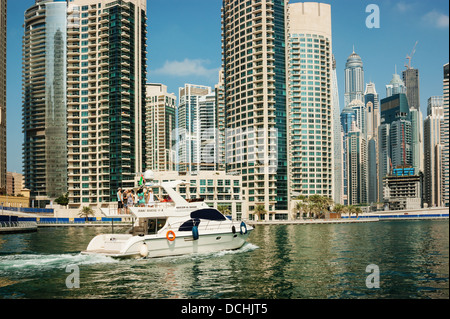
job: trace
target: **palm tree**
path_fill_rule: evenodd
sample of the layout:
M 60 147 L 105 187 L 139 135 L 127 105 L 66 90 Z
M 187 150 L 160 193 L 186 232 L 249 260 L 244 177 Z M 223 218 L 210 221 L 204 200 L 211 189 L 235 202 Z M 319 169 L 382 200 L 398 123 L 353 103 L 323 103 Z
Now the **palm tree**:
M 361 208 L 360 207 L 356 207 L 355 210 L 356 216 L 358 219 L 359 214 L 363 213 L 362 212 Z
M 81 211 L 78 215 L 78 216 L 83 218 L 84 217 L 87 222 L 89 216 L 94 216 L 95 214 L 94 210 L 90 207 L 84 206 Z
M 345 214 L 345 206 L 341 204 L 336 204 L 334 207 L 333 211 L 339 215 L 339 219 L 344 212 Z
M 224 215 L 228 215 L 230 212 L 230 210 L 228 206 L 226 205 L 218 205 L 218 211 Z
M 261 217 L 261 214 L 265 214 L 267 211 L 265 209 L 264 205 L 257 205 L 254 211 L 254 214 L 258 215 L 258 221 Z
M 356 214 L 356 207 L 354 205 L 350 205 L 348 206 L 347 207 L 347 211 L 349 215 L 350 219 L 352 214 Z
M 295 215 L 293 216 L 294 218 L 292 219 L 296 219 L 297 218 L 297 214 L 303 214 L 307 209 L 307 204 L 301 201 L 295 203 L 294 212 Z

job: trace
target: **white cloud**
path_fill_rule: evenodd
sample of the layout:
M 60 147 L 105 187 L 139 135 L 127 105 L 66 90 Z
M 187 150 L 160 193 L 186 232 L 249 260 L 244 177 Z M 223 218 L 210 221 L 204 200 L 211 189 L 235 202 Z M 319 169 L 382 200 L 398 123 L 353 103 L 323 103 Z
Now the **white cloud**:
M 433 10 L 424 15 L 422 19 L 426 24 L 437 28 L 448 28 L 449 26 L 449 16 L 436 10 Z
M 153 71 L 154 74 L 168 75 L 173 76 L 188 76 L 213 77 L 218 77 L 219 68 L 207 68 L 207 65 L 211 62 L 207 60 L 197 59 L 192 60 L 187 58 L 182 61 L 166 61 L 163 67 L 160 68 Z
M 412 9 L 413 5 L 414 4 L 404 2 L 400 2 L 396 4 L 396 9 L 401 12 L 403 13 L 408 11 Z

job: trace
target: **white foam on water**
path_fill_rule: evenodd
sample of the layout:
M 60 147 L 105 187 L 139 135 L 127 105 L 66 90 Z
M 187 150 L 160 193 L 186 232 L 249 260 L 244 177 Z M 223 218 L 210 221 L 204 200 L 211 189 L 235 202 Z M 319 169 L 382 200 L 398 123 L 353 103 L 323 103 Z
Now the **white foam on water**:
M 54 269 L 63 269 L 70 265 L 87 265 L 98 264 L 113 263 L 118 262 L 112 258 L 99 255 L 83 255 L 79 253 L 77 254 L 53 254 L 49 255 L 39 254 L 24 254 L 0 256 L 0 275 L 15 272 L 25 272 L 42 271 Z

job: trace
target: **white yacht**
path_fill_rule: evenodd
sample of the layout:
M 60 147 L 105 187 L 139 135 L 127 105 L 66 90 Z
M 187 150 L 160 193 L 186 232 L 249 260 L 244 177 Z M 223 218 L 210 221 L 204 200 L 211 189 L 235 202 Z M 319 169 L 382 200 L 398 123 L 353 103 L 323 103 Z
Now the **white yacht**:
M 86 250 L 80 253 L 85 254 L 98 254 L 116 258 L 139 257 L 148 258 L 212 252 L 238 249 L 244 245 L 253 227 L 243 222 L 230 220 L 217 210 L 210 207 L 202 201 L 188 202 L 176 191 L 176 187 L 186 183 L 183 181 L 175 181 L 171 182 L 164 182 L 159 185 L 145 184 L 147 188 L 162 187 L 170 197 L 171 201 L 163 203 L 157 202 L 151 202 L 145 207 L 134 207 L 128 208 L 134 220 L 132 229 L 126 234 L 104 234 L 93 237 Z

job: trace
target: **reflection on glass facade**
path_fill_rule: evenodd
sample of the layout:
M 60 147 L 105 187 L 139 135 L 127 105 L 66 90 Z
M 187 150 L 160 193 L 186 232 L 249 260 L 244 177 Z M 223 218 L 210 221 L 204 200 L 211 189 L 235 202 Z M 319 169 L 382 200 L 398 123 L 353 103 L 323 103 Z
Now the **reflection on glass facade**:
M 67 127 L 66 120 L 66 62 L 66 2 L 46 3 L 46 87 L 46 106 L 45 117 L 46 147 L 47 195 L 50 197 L 57 197 L 67 192 L 67 136 L 66 131 Z
M 29 8 L 25 13 L 25 31 L 23 39 L 23 117 L 24 144 L 23 148 L 24 170 L 26 188 L 30 189 L 33 196 L 47 196 L 54 199 L 67 191 L 67 174 L 66 103 L 65 99 L 66 87 L 66 8 L 67 4 L 63 1 L 51 2 L 36 1 L 35 5 Z

